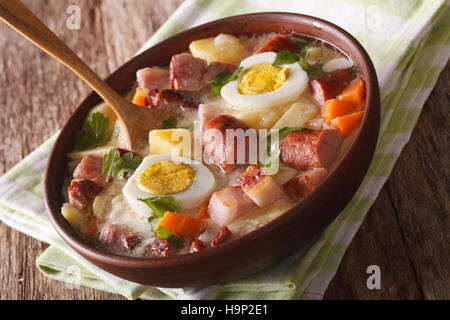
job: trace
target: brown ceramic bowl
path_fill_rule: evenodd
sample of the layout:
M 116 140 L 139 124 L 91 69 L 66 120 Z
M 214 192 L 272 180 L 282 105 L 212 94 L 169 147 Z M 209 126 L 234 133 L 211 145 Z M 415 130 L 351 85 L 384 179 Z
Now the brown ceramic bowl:
M 45 179 L 45 195 L 51 221 L 60 236 L 73 248 L 85 258 L 102 269 L 122 278 L 142 284 L 164 287 L 188 287 L 209 285 L 238 279 L 261 270 L 277 262 L 298 250 L 333 221 L 349 202 L 364 178 L 374 153 L 378 135 L 380 116 L 380 99 L 377 78 L 372 62 L 363 47 L 349 34 L 332 23 L 308 16 L 288 13 L 259 13 L 231 17 L 215 21 L 187 30 L 160 43 L 132 59 L 107 78 L 107 82 L 117 91 L 125 94 L 134 82 L 136 71 L 142 67 L 168 64 L 172 55 L 186 51 L 191 41 L 224 33 L 239 35 L 259 33 L 295 33 L 320 39 L 338 48 L 355 62 L 365 80 L 367 91 L 366 112 L 358 134 L 343 159 L 320 186 L 308 197 L 278 218 L 262 227 L 234 241 L 196 253 L 164 258 L 138 258 L 124 257 L 106 253 L 95 248 L 81 238 L 61 215 L 61 209 L 64 200 L 61 192 L 67 165 L 66 154 L 73 150 L 75 133 L 82 125 L 90 109 L 101 101 L 98 95 L 92 92 L 74 112 L 63 128 L 53 148 L 48 162 Z

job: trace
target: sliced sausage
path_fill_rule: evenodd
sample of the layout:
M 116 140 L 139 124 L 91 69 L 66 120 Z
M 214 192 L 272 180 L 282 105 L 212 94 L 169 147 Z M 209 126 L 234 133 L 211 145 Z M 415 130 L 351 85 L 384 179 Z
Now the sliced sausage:
M 101 186 L 92 181 L 88 180 L 72 180 L 71 184 L 68 189 L 69 199 L 70 203 L 80 210 L 85 212 L 91 205 L 96 196 L 101 193 L 105 188 Z
M 232 234 L 232 232 L 225 226 L 224 225 L 218 232 L 213 239 L 211 243 L 211 246 L 214 247 L 227 241 L 231 238 Z
M 73 178 L 83 180 L 89 180 L 103 186 L 107 185 L 108 181 L 109 181 L 109 177 L 102 175 L 103 158 L 97 157 L 90 155 L 86 155 L 81 161 L 76 168 L 73 174 Z
M 122 225 L 112 224 L 103 227 L 99 237 L 99 242 L 105 247 L 123 252 L 133 250 L 136 246 L 142 239 L 132 231 Z
M 288 181 L 283 186 L 287 194 L 291 197 L 295 199 L 300 199 L 305 197 L 320 185 L 320 183 L 324 180 L 329 171 L 324 168 L 316 168 L 301 173 Z
M 197 104 L 187 99 L 182 95 L 172 90 L 168 89 L 161 90 L 155 89 L 150 91 L 146 98 L 146 101 L 149 108 L 153 108 L 165 110 L 170 111 L 175 113 L 179 113 L 183 112 L 187 108 L 198 108 Z
M 354 70 L 351 68 L 346 68 L 335 71 L 327 75 L 320 79 L 310 81 L 310 86 L 314 99 L 318 102 L 320 106 L 323 106 L 326 100 L 334 98 L 345 89 L 350 82 L 355 78 Z
M 189 249 L 189 252 L 192 253 L 198 252 L 206 248 L 206 245 L 201 241 L 197 239 L 193 241 Z
M 144 88 L 150 90 L 157 89 L 161 90 L 170 88 L 170 77 L 168 69 L 154 68 L 145 68 L 138 70 L 136 76 L 139 88 Z
M 167 257 L 173 254 L 175 250 L 174 249 L 170 244 L 169 242 L 165 240 L 161 240 L 156 238 L 152 243 L 147 246 L 144 255 L 147 257 Z
M 283 195 L 283 191 L 279 185 L 275 181 L 272 176 L 264 174 L 260 166 L 256 165 L 250 165 L 247 169 L 240 177 L 241 185 L 242 189 L 245 193 L 257 206 L 261 207 L 265 207 L 269 205 L 278 199 Z
M 121 246 L 125 249 L 129 251 L 133 250 L 140 242 L 142 239 L 132 231 L 128 231 L 122 234 L 120 239 L 121 241 Z
M 301 170 L 306 170 L 323 167 L 329 169 L 333 162 L 338 156 L 343 140 L 343 136 L 336 130 L 323 130 L 321 131 L 305 130 L 303 131 L 294 131 L 287 135 L 281 145 L 281 159 L 287 166 Z
M 119 228 L 115 225 L 109 225 L 102 228 L 99 238 L 99 242 L 105 246 L 109 247 L 110 246 L 111 246 L 116 242 L 119 237 Z
M 209 201 L 208 210 L 210 217 L 213 221 L 222 226 L 226 225 L 244 214 L 255 205 L 251 199 L 246 195 L 240 186 L 230 186 L 219 191 L 214 192 Z
M 212 161 L 220 166 L 226 172 L 232 171 L 237 165 L 237 153 L 241 150 L 245 152 L 245 156 L 247 159 L 249 147 L 247 142 L 249 141 L 248 136 L 239 140 L 237 136 L 239 132 L 235 130 L 241 129 L 245 132 L 248 128 L 247 126 L 234 117 L 229 115 L 220 115 L 210 120 L 204 125 L 202 135 L 202 145 L 205 153 L 210 157 Z M 228 133 L 236 133 L 233 140 L 229 139 L 227 140 L 227 129 L 234 130 Z
M 296 49 L 292 42 L 287 36 L 281 35 L 277 35 L 269 41 L 262 47 L 255 52 L 256 54 L 266 52 L 275 52 L 277 53 L 284 50 L 288 50 L 292 53 L 296 53 Z

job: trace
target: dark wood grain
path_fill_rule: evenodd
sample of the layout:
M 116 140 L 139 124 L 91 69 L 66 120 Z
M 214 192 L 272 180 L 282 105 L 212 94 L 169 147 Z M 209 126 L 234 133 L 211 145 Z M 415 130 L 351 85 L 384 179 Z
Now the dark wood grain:
M 328 288 L 325 298 L 374 299 L 382 298 L 399 299 L 413 298 L 436 299 L 450 299 L 450 239 L 448 231 L 450 227 L 449 215 L 450 211 L 449 191 L 450 185 L 449 174 L 450 162 L 449 158 L 450 134 L 448 129 L 450 89 L 448 85 L 450 78 L 450 64 L 447 64 L 426 104 L 410 139 L 399 158 L 389 179 L 347 251 L 337 274 Z M 382 286 L 381 290 L 368 290 L 365 284 L 367 277 L 365 270 L 369 264 L 379 265 L 381 270 Z
M 448 231 L 449 227 L 448 168 L 449 133 L 445 126 L 448 119 L 450 69 L 447 65 L 425 107 L 417 126 L 388 181 L 349 248 L 335 278 L 327 291 L 325 299 L 373 299 L 450 298 L 449 284 L 450 256 Z M 0 109 L 0 128 L 3 142 L 0 146 L 0 174 L 4 173 L 59 129 L 75 107 L 90 90 L 85 84 L 65 68 L 4 25 L 0 23 Z M 180 4 L 183 0 L 92 0 L 74 1 L 26 0 L 25 4 L 70 46 L 90 66 L 103 77 L 107 75 L 134 55 L 137 50 Z M 0 223 L 0 299 L 123 299 L 119 296 L 83 287 L 74 289 L 45 277 L 36 269 L 34 262 L 47 246 Z M 382 275 L 382 290 L 367 290 L 365 269 L 372 264 L 380 265 Z M 66 7 L 77 3 L 81 9 L 81 30 L 69 30 L 66 26 Z

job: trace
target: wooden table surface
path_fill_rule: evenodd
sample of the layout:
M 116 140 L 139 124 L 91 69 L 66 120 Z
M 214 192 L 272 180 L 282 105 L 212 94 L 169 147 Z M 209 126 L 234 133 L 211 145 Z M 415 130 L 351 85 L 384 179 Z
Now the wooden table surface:
M 425 106 L 416 128 L 387 182 L 347 251 L 340 267 L 325 295 L 325 299 L 450 299 L 450 290 L 449 151 L 449 91 L 450 69 L 447 65 Z M 4 24 L 0 22 L 0 130 L 2 138 L 0 165 L 0 176 L 57 131 L 91 89 L 67 69 L 25 40 Z M 182 2 L 182 0 L 59 0 L 25 0 L 25 4 L 69 45 L 89 65 L 103 77 L 128 60 Z M 0 223 L 0 299 L 119 299 L 123 297 L 87 288 L 71 289 L 63 283 L 51 280 L 38 271 L 34 262 L 47 246 Z M 66 26 L 67 6 L 77 3 L 81 10 L 81 30 L 71 30 Z M 381 290 L 368 290 L 366 268 L 370 265 L 378 265 L 381 270 Z

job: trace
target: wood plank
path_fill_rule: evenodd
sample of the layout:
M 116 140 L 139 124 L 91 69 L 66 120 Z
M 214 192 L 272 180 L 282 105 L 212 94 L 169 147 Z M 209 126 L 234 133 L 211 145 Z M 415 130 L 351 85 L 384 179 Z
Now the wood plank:
M 324 299 L 418 299 L 423 298 L 417 286 L 415 276 L 409 262 L 396 218 L 395 211 L 391 204 L 387 190 L 383 188 L 377 200 L 372 207 L 347 251 L 337 273 L 326 292 Z M 367 266 L 376 265 L 380 267 L 381 279 L 381 289 L 368 290 L 366 283 L 367 279 L 370 275 L 366 274 Z
M 3 49 L 0 55 L 0 64 L 2 68 L 0 75 L 0 83 L 8 83 L 0 87 L 0 94 L 2 98 L 2 112 L 0 120 L 3 142 L 0 149 L 5 156 L 0 160 L 0 172 L 5 172 L 54 133 L 61 127 L 75 107 L 89 91 L 88 87 L 67 69 L 42 52 L 2 23 L 0 27 L 0 43 Z M 85 288 L 78 290 L 71 290 L 63 283 L 50 280 L 36 269 L 34 262 L 47 246 L 42 243 L 9 228 L 2 224 L 0 228 L 0 258 L 2 265 L 0 272 L 1 289 L 0 299 L 77 299 L 96 298 L 109 299 L 108 294 Z M 83 17 L 90 17 L 89 10 L 96 7 L 96 1 L 92 0 L 84 1 L 81 7 L 82 31 L 73 31 L 66 28 L 66 11 L 69 1 L 57 2 L 28 0 L 25 4 L 42 19 L 100 74 L 106 76 L 109 72 L 105 58 L 97 59 L 95 52 L 105 51 L 100 45 L 96 47 L 95 32 L 87 19 L 83 21 Z M 86 59 L 87 54 L 91 54 L 91 58 Z
M 450 135 L 449 126 L 450 112 L 449 105 L 450 89 L 448 85 L 450 78 L 450 63 L 441 75 L 440 80 L 424 107 L 421 117 L 391 176 L 387 185 L 400 226 L 400 230 L 405 243 L 408 256 L 415 271 L 419 286 L 426 299 L 450 299 L 450 158 L 449 154 L 450 144 Z
M 330 284 L 325 296 L 328 299 L 402 299 L 406 298 L 449 299 L 450 293 L 450 285 L 449 281 L 450 271 L 449 204 L 449 134 L 447 122 L 449 118 L 449 96 L 450 64 L 448 64 L 426 104 L 410 140 L 403 151 L 389 179 L 347 251 L 336 276 Z M 365 286 L 365 268 L 371 263 L 380 265 L 382 276 L 382 290 L 369 291 Z
M 0 23 L 0 43 L 3 49 L 0 56 L 0 83 L 8 85 L 0 87 L 1 104 L 0 125 L 3 141 L 0 147 L 0 152 L 5 156 L 0 159 L 0 174 L 4 173 L 58 130 L 64 123 L 76 106 L 91 91 L 86 85 L 68 70 L 21 37 L 4 24 Z M 81 30 L 69 30 L 66 26 L 66 8 L 73 3 L 67 0 L 54 2 L 28 0 L 24 3 L 69 45 L 94 70 L 105 77 L 132 56 L 137 50 L 180 4 L 181 0 L 163 1 L 162 5 L 155 6 L 146 1 L 87 0 L 80 3 L 81 15 Z M 0 299 L 123 299 L 119 296 L 87 288 L 71 289 L 63 283 L 51 280 L 43 275 L 36 269 L 34 262 L 47 246 L 0 223 L 0 260 L 2 264 L 0 271 Z

